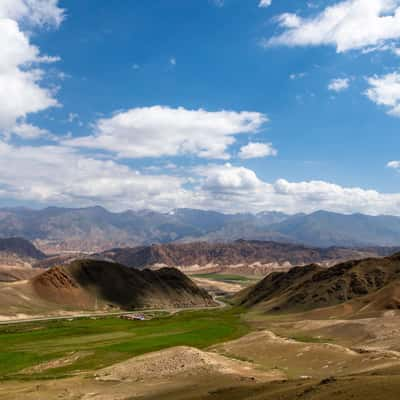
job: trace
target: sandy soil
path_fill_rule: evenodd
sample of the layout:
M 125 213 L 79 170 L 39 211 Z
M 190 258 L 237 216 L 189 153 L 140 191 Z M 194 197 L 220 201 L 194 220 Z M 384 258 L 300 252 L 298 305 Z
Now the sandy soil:
M 389 351 L 400 351 L 400 316 L 399 311 L 385 311 L 382 316 L 371 318 L 350 319 L 314 320 L 303 319 L 292 321 L 267 323 L 270 327 L 274 332 L 284 336 L 302 335 L 328 341 L 333 340 L 337 343 L 349 347 L 357 349 Z M 255 324 L 261 327 L 267 324 L 260 320 Z
M 88 356 L 92 354 L 92 352 L 87 351 L 85 352 L 73 352 L 69 355 L 65 357 L 40 364 L 30 368 L 25 369 L 20 372 L 23 374 L 28 374 L 39 373 L 56 368 L 64 367 L 72 364 L 80 359 Z
M 266 368 L 277 368 L 285 372 L 290 379 L 300 379 L 305 377 L 321 379 L 328 376 L 343 376 L 352 373 L 358 373 L 395 365 L 400 365 L 400 353 L 382 351 L 382 349 L 360 349 L 347 347 L 336 343 L 317 343 L 305 341 L 301 341 L 280 337 L 268 330 L 252 333 L 234 341 L 215 346 L 214 350 L 233 357 L 243 358 L 262 365 Z
M 259 262 L 248 264 L 247 263 L 223 265 L 212 263 L 201 265 L 196 264 L 190 265 L 174 265 L 174 267 L 180 270 L 187 275 L 216 273 L 245 275 L 257 277 L 263 277 L 272 272 L 287 271 L 294 266 L 288 262 L 285 262 L 281 264 L 277 263 L 268 263 L 264 264 Z M 160 269 L 168 266 L 166 264 L 158 263 L 159 264 L 154 264 L 149 268 L 154 269 Z
M 50 312 L 58 310 L 56 306 L 40 299 L 37 295 L 30 281 L 24 280 L 5 283 L 0 282 L 0 320 L 17 319 L 24 319 L 36 315 L 46 315 Z
M 189 347 L 183 346 L 143 355 L 101 370 L 93 376 L 84 375 L 62 380 L 34 382 L 6 382 L 0 386 L 0 398 L 4 400 L 63 399 L 70 400 L 74 399 L 86 400 L 90 399 L 101 400 L 127 400 L 144 396 L 149 396 L 161 399 L 167 396 L 172 399 L 186 398 L 188 396 L 206 396 L 211 392 L 231 387 L 251 386 L 284 379 L 285 375 L 279 370 L 266 370 L 252 363 L 229 358 L 215 353 L 202 351 Z M 63 358 L 59 363 L 65 363 Z M 173 395 L 179 391 L 180 395 Z
M 239 284 L 216 281 L 208 279 L 202 278 L 197 278 L 191 277 L 191 278 L 198 286 L 203 288 L 211 292 L 222 292 L 232 294 L 237 292 L 243 289 L 243 288 L 244 287 Z
M 269 371 L 264 370 L 258 365 L 226 357 L 216 353 L 202 351 L 190 347 L 180 346 L 158 352 L 147 354 L 113 366 L 103 370 L 95 375 L 98 380 L 125 381 L 137 382 L 152 379 L 164 379 L 173 377 L 178 375 L 182 378 L 185 376 L 194 376 L 200 373 L 213 375 L 218 374 L 237 376 L 244 378 L 248 378 L 254 381 L 268 381 L 285 378 L 281 372 L 273 370 Z
M 176 266 L 176 267 L 186 274 L 220 273 L 230 274 L 234 274 L 251 275 L 261 277 L 265 276 L 270 273 L 276 271 L 287 271 L 293 266 L 288 262 L 284 262 L 283 264 L 275 263 L 271 263 L 263 264 L 259 262 L 256 262 L 251 264 L 241 264 L 221 265 L 212 263 L 204 265 Z M 161 264 L 157 264 L 152 267 L 155 268 L 160 268 L 163 266 Z
M 11 264 L 2 264 L 0 261 L 0 281 L 11 282 L 20 280 L 24 280 L 32 278 L 42 272 L 40 269 L 33 269 L 30 264 L 27 263 L 19 265 Z

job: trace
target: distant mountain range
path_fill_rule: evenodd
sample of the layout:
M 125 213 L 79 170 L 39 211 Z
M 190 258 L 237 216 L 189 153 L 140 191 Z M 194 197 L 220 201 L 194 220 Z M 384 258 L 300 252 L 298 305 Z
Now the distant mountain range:
M 201 241 L 228 242 L 239 239 L 296 243 L 319 247 L 339 246 L 354 247 L 377 246 L 400 246 L 400 217 L 392 216 L 371 216 L 360 214 L 346 215 L 323 211 L 307 214 L 289 215 L 277 212 L 264 212 L 256 214 L 226 214 L 210 211 L 187 209 L 178 209 L 168 213 L 163 213 L 146 210 L 142 211 L 128 211 L 120 213 L 112 213 L 101 207 L 74 209 L 50 207 L 42 210 L 35 210 L 23 208 L 10 208 L 0 209 L 0 237 L 23 237 L 33 242 L 44 252 L 76 251 L 97 252 L 116 247 L 147 245 L 157 243 Z

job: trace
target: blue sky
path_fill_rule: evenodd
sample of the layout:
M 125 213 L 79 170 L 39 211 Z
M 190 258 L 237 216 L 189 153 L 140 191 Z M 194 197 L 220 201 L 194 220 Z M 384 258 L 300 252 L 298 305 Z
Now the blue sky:
M 68 0 L 4 0 L 0 13 L 0 48 L 0 89 L 8 100 L 0 101 L 0 190 L 0 204 L 38 206 L 53 205 L 82 206 L 100 204 L 115 210 L 149 208 L 166 210 L 177 207 L 207 208 L 230 212 L 274 209 L 289 212 L 326 210 L 400 215 L 399 170 L 400 75 L 399 70 L 400 0 L 317 0 L 311 1 L 275 0 L 268 6 L 257 0 L 170 0 L 146 1 Z

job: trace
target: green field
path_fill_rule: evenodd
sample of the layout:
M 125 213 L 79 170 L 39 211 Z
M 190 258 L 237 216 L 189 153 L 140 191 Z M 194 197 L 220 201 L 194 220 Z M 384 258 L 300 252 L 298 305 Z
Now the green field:
M 238 337 L 248 332 L 248 327 L 242 319 L 240 310 L 230 309 L 226 310 L 189 311 L 166 317 L 161 317 L 148 321 L 128 321 L 116 318 L 111 318 L 63 320 L 4 326 L 0 327 L 0 380 L 15 378 L 22 379 L 45 378 L 55 378 L 65 376 L 78 371 L 89 371 L 101 368 L 143 353 L 160 350 L 172 346 L 185 345 L 203 348 L 220 342 Z M 41 372 L 24 374 L 24 369 L 46 362 L 68 356 L 74 352 L 79 352 L 85 355 L 70 365 L 51 369 Z
M 210 273 L 208 274 L 200 274 L 192 275 L 193 277 L 207 279 L 217 281 L 236 283 L 252 283 L 258 280 L 257 278 L 240 275 L 228 274 L 216 274 Z

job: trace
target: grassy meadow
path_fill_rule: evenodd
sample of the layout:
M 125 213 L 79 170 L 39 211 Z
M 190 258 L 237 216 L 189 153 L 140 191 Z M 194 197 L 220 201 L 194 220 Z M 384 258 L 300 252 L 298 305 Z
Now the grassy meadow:
M 87 318 L 0 326 L 0 380 L 15 379 L 58 378 L 82 371 L 89 371 L 101 368 L 137 355 L 174 346 L 184 345 L 202 348 L 244 335 L 249 329 L 241 317 L 241 311 L 236 309 L 226 309 L 224 310 L 189 311 L 170 316 L 162 316 L 146 321 L 126 321 L 116 317 L 98 318 Z M 78 355 L 76 360 L 70 364 L 40 371 L 31 370 L 33 366 L 74 355 Z
M 245 284 L 255 283 L 256 281 L 260 279 L 260 278 L 255 277 L 251 277 L 243 275 L 227 274 L 208 273 L 206 274 L 196 274 L 191 276 L 193 277 L 207 279 L 221 282 Z

